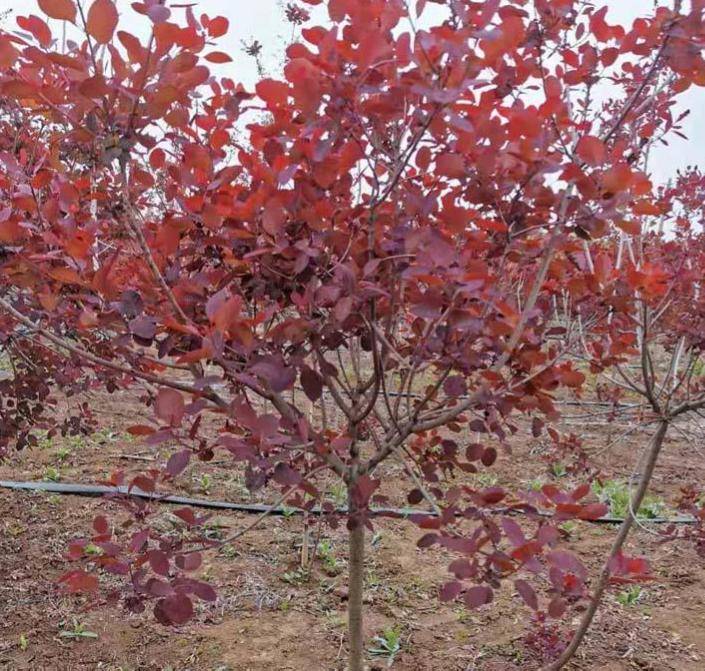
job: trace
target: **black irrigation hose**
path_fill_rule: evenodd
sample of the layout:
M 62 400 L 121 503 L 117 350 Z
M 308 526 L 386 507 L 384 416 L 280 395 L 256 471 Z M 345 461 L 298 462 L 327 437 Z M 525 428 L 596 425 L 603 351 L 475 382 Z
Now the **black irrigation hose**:
M 125 486 L 112 487 L 108 486 L 45 482 L 28 482 L 0 481 L 0 487 L 16 490 L 25 490 L 47 492 L 69 495 L 95 497 L 120 494 L 133 496 L 158 502 L 212 509 L 232 510 L 239 512 L 257 514 L 268 512 L 274 515 L 281 515 L 300 514 L 307 512 L 314 514 L 327 514 L 332 513 L 347 514 L 347 507 L 338 507 L 331 510 L 322 510 L 316 507 L 308 511 L 300 508 L 281 506 L 272 507 L 266 504 L 243 504 L 192 498 L 174 495 L 162 495 L 146 492 L 136 487 L 130 489 Z M 412 515 L 436 516 L 436 512 L 417 509 L 377 508 L 371 511 L 376 515 L 386 515 L 400 517 L 406 517 Z
M 300 514 L 306 512 L 313 514 L 327 514 L 333 512 L 339 514 L 347 514 L 347 507 L 338 507 L 330 511 L 316 507 L 306 511 L 304 509 L 281 506 L 272 507 L 265 504 L 242 504 L 170 495 L 161 496 L 146 492 L 134 486 L 130 491 L 126 486 L 113 487 L 98 485 L 88 485 L 63 483 L 0 481 L 0 487 L 15 490 L 24 490 L 48 492 L 61 494 L 94 497 L 119 494 L 129 495 L 158 502 L 212 509 L 231 510 L 244 513 L 259 514 L 267 512 L 274 515 Z M 412 515 L 435 517 L 436 512 L 413 508 L 376 508 L 371 510 L 372 514 L 379 516 L 408 517 Z M 639 522 L 658 524 L 693 524 L 697 521 L 693 517 L 681 516 L 672 518 L 640 518 Z M 591 523 L 604 524 L 619 524 L 625 520 L 618 517 L 606 516 L 593 520 L 583 520 Z M 527 514 L 521 510 L 497 510 L 493 512 L 505 512 L 515 514 Z M 551 517 L 550 513 L 538 513 L 543 516 Z

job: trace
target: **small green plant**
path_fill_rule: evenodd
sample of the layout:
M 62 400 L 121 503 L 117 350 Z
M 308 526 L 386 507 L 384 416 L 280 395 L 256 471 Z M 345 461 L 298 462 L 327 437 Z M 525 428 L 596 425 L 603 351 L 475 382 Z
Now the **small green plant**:
M 634 585 L 629 588 L 621 592 L 617 596 L 617 600 L 619 604 L 625 607 L 633 607 L 644 597 L 644 593 L 641 587 L 637 585 Z
M 103 554 L 103 550 L 99 547 L 93 544 L 94 543 L 90 543 L 85 546 L 84 551 L 87 555 L 96 556 Z
M 496 474 L 487 472 L 482 472 L 474 475 L 474 479 L 480 487 L 487 488 L 495 486 L 498 482 L 498 478 Z
M 211 477 L 207 474 L 202 474 L 198 481 L 198 485 L 201 491 L 202 491 L 206 494 L 210 494 L 211 481 Z
M 608 505 L 612 516 L 618 518 L 625 518 L 630 512 L 630 491 L 628 485 L 622 481 L 610 480 L 601 482 L 596 481 L 593 485 L 593 491 L 602 502 Z M 645 519 L 654 519 L 662 516 L 665 510 L 665 503 L 659 498 L 648 494 L 644 499 L 637 513 L 637 517 Z
M 555 462 L 550 465 L 550 470 L 552 475 L 556 478 L 562 478 L 567 475 L 567 471 L 565 465 L 559 462 Z
M 35 435 L 37 442 L 37 447 L 42 450 L 47 449 L 51 447 L 53 443 L 53 439 L 48 437 L 48 432 L 44 431 L 38 431 Z
M 528 488 L 532 491 L 541 491 L 545 483 L 542 479 L 538 478 L 528 481 Z
M 317 551 L 323 565 L 324 571 L 330 575 L 334 575 L 340 572 L 341 568 L 341 562 L 336 558 L 331 540 L 325 539 L 319 542 Z
M 219 554 L 229 559 L 232 559 L 236 557 L 238 553 L 236 549 L 233 545 L 228 544 L 220 548 Z
M 25 634 L 21 634 L 19 638 L 19 646 L 22 651 L 26 651 L 28 647 L 28 638 Z
M 60 460 L 63 460 L 73 452 L 85 448 L 88 443 L 88 437 L 81 435 L 67 436 L 59 438 L 62 442 L 61 446 L 57 448 L 57 455 Z M 49 438 L 45 432 L 38 436 L 38 447 L 41 449 L 50 449 L 54 444 L 54 438 Z
M 297 586 L 303 584 L 307 582 L 310 576 L 309 571 L 303 568 L 298 568 L 298 569 L 287 572 L 283 574 L 282 579 L 286 583 Z
M 90 438 L 84 435 L 76 435 L 74 436 L 68 436 L 67 440 L 69 448 L 79 450 L 85 448 L 89 442 Z
M 43 479 L 50 482 L 58 482 L 61 478 L 61 474 L 59 470 L 52 466 L 46 468 Z
M 366 589 L 374 590 L 378 588 L 383 585 L 384 581 L 374 569 L 371 567 L 366 571 L 364 584 Z
M 571 537 L 575 532 L 579 526 L 575 522 L 571 521 L 566 521 L 559 525 L 560 531 L 567 537 Z
M 397 626 L 385 628 L 382 634 L 374 637 L 373 640 L 374 646 L 368 650 L 371 655 L 377 657 L 387 657 L 387 668 L 392 666 L 396 657 L 401 652 L 401 637 L 402 639 L 401 629 Z
M 11 523 L 7 529 L 10 535 L 14 537 L 20 536 L 27 531 L 27 527 L 22 524 L 18 523 Z
M 203 527 L 204 531 L 204 535 L 209 539 L 214 540 L 220 540 L 225 537 L 224 530 L 222 525 L 217 523 L 212 522 L 208 522 Z
M 454 613 L 456 618 L 459 623 L 464 624 L 474 623 L 476 620 L 476 616 L 464 606 L 459 606 L 454 609 Z
M 65 629 L 60 631 L 59 636 L 63 638 L 67 638 L 76 640 L 85 639 L 98 639 L 98 634 L 87 629 L 85 625 L 78 622 L 78 620 L 74 618 L 72 622 L 73 625 L 71 629 Z M 60 626 L 64 624 L 61 622 Z
M 345 627 L 347 623 L 345 616 L 338 612 L 334 611 L 329 611 L 325 613 L 325 618 L 328 626 L 335 629 L 340 629 Z
M 63 446 L 57 450 L 57 456 L 59 460 L 63 462 L 64 461 L 71 455 L 71 450 L 68 446 Z
M 290 507 L 285 504 L 282 507 L 282 516 L 287 520 L 291 518 L 295 515 L 296 511 L 296 508 Z
M 347 501 L 347 492 L 344 483 L 340 482 L 336 482 L 329 487 L 328 492 L 334 503 L 336 507 L 341 507 L 345 505 Z
M 98 430 L 90 437 L 94 442 L 101 443 L 110 443 L 117 442 L 119 439 L 128 440 L 133 437 L 129 434 L 121 434 L 109 427 L 104 427 Z

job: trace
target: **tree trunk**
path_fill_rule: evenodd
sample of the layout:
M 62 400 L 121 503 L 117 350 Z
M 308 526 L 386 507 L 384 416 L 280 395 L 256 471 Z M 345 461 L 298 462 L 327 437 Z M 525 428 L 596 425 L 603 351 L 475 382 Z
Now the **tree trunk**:
M 659 425 L 657 430 L 653 437 L 646 456 L 646 462 L 636 491 L 631 500 L 630 510 L 621 525 L 614 541 L 609 555 L 604 564 L 588 608 L 585 612 L 579 626 L 566 649 L 556 661 L 544 667 L 541 671 L 560 671 L 571 659 L 579 647 L 589 628 L 600 605 L 601 600 L 608 585 L 611 574 L 610 564 L 612 559 L 618 555 L 621 551 L 634 523 L 634 515 L 636 515 L 647 491 L 661 450 L 668 427 L 668 421 L 663 420 Z
M 355 517 L 351 496 L 349 496 L 349 510 L 351 514 L 350 519 L 355 526 L 349 532 L 348 619 L 349 671 L 364 671 L 364 642 L 362 626 L 363 622 L 364 551 L 365 533 L 364 523 Z

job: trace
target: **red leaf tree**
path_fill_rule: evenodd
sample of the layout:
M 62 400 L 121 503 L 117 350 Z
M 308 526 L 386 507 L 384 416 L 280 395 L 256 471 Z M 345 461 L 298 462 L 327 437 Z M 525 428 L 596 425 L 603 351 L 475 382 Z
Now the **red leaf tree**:
M 675 94 L 705 79 L 700 48 L 702 3 L 658 9 L 629 28 L 608 24 L 604 11 L 574 0 L 447 2 L 440 20 L 427 19 L 423 0 L 412 17 L 402 0 L 329 0 L 327 25 L 301 29 L 301 40 L 289 46 L 282 80 L 262 79 L 251 93 L 205 65 L 229 60 L 211 44 L 228 29 L 226 19 L 197 16 L 193 8 L 147 0 L 131 5 L 150 29 L 146 42 L 121 29 L 113 0 L 95 0 L 86 8 L 73 0 L 40 0 L 46 16 L 76 24 L 79 41 L 57 40 L 42 17 L 22 18 L 19 31 L 0 34 L 2 131 L 0 325 L 15 355 L 48 361 L 43 396 L 54 383 L 118 390 L 140 385 L 155 413 L 155 425 L 133 431 L 180 446 L 165 468 L 140 475 L 132 484 L 148 491 L 184 470 L 192 453 L 206 459 L 223 449 L 245 465 L 251 487 L 276 482 L 289 502 L 306 508 L 319 497 L 315 476 L 324 470 L 339 476 L 348 491 L 350 670 L 362 671 L 362 602 L 365 529 L 372 525 L 371 501 L 385 493 L 383 463 L 397 457 L 406 465 L 412 502 L 428 501 L 437 513 L 415 520 L 430 531 L 420 544 L 440 543 L 465 555 L 443 597 L 463 596 L 469 608 L 488 603 L 500 579 L 529 566 L 546 549 L 557 576 L 579 573 L 567 555 L 551 550 L 557 538 L 540 518 L 530 537 L 508 518 L 497 524 L 507 492 L 443 486 L 455 472 L 491 466 L 513 430 L 512 414 L 555 417 L 554 391 L 581 385 L 583 377 L 566 356 L 575 346 L 573 329 L 557 325 L 557 295 L 584 243 L 633 226 L 653 202 L 652 183 L 637 163 L 650 137 L 674 131 L 671 105 Z M 163 622 L 182 623 L 192 615 L 192 598 L 213 599 L 212 589 L 184 574 L 200 565 L 199 553 L 144 526 L 122 549 L 101 522 L 92 541 L 104 550 L 92 563 L 115 573 L 133 575 L 132 607 L 156 598 L 155 615 Z M 544 493 L 544 503 L 564 518 L 600 516 L 581 491 Z M 523 579 L 515 584 L 527 606 L 536 607 L 536 595 Z M 96 586 L 79 570 L 66 579 L 75 590 Z M 609 80 L 609 99 L 594 103 L 593 92 Z M 42 385 L 21 369 L 14 384 Z M 180 511 L 189 529 L 200 523 L 192 511 Z M 21 418 L 25 432 L 43 413 Z M 71 556 L 86 559 L 86 545 L 78 543 Z M 303 9 L 290 19 L 299 26 L 308 16 Z M 125 501 L 144 520 L 144 505 Z M 566 610 L 560 593 L 550 612 Z M 468 430 L 482 437 L 468 445 Z
M 611 405 L 623 424 L 622 437 L 641 428 L 654 427 L 651 439 L 636 463 L 630 483 L 629 513 L 622 522 L 602 569 L 593 586 L 590 602 L 570 643 L 557 661 L 546 668 L 550 671 L 560 669 L 576 651 L 586 633 L 610 583 L 619 581 L 625 574 L 648 574 L 645 559 L 625 558 L 622 552 L 657 467 L 660 456 L 671 434 L 678 433 L 690 441 L 698 439 L 691 433 L 694 424 L 700 431 L 699 419 L 705 406 L 704 346 L 705 300 L 702 290 L 702 268 L 705 261 L 705 239 L 703 229 L 703 199 L 705 181 L 699 170 L 691 169 L 678 175 L 673 184 L 661 189 L 648 210 L 639 205 L 642 214 L 639 235 L 621 233 L 588 246 L 576 258 L 576 271 L 566 294 L 586 312 L 608 310 L 608 318 L 594 326 L 583 340 L 583 357 L 600 381 L 597 388 L 601 399 Z M 683 507 L 693 514 L 694 527 L 679 532 L 674 526 L 667 527 L 664 537 L 693 539 L 698 544 L 702 536 L 703 513 L 691 490 L 684 488 Z

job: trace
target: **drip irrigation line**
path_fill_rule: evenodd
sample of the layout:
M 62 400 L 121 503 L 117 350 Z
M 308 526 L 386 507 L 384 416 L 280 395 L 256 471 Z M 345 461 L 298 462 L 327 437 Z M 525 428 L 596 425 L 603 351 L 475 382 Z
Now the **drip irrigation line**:
M 187 497 L 175 495 L 161 495 L 144 491 L 137 487 L 94 485 L 71 483 L 0 481 L 0 488 L 45 492 L 90 497 L 125 495 L 151 500 L 157 503 L 165 503 L 197 507 L 207 509 L 217 509 L 256 514 L 269 512 L 273 515 L 287 516 L 293 514 L 347 514 L 348 510 L 346 506 L 338 507 L 329 510 L 318 507 L 306 509 L 281 505 L 273 507 L 269 505 L 254 503 L 248 504 Z M 436 512 L 409 508 L 375 508 L 370 511 L 375 515 L 391 515 L 399 517 L 405 517 L 413 515 L 436 516 Z
M 307 513 L 316 515 L 327 514 L 347 514 L 348 510 L 346 506 L 327 509 L 316 507 L 309 510 L 300 508 L 284 506 L 270 506 L 266 504 L 246 504 L 171 495 L 162 496 L 147 492 L 136 487 L 130 488 L 123 486 L 113 487 L 101 485 L 89 485 L 69 483 L 0 481 L 0 487 L 15 490 L 36 491 L 78 496 L 97 497 L 108 495 L 128 495 L 157 502 L 211 509 L 228 510 L 251 514 L 261 514 L 267 512 L 273 515 L 282 516 Z M 372 508 L 370 511 L 373 516 L 386 516 L 404 518 L 413 516 L 422 517 L 437 517 L 437 512 L 415 508 Z M 638 518 L 643 523 L 684 525 L 697 523 L 694 517 L 687 516 L 678 516 L 671 518 Z M 550 513 L 538 512 L 512 508 L 491 509 L 490 512 L 501 514 L 526 515 L 532 514 L 548 518 L 555 517 Z M 625 519 L 618 517 L 607 516 L 591 520 L 574 520 L 598 524 L 621 524 Z

